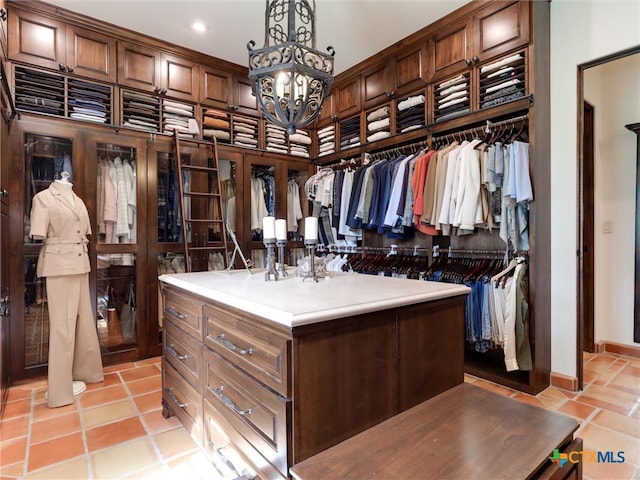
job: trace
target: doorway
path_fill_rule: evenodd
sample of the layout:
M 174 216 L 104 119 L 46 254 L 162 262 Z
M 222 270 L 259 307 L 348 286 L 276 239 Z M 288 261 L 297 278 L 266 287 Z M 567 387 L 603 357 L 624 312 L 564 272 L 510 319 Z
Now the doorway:
M 618 144 L 621 138 L 626 139 L 625 124 L 640 120 L 640 103 L 632 85 L 636 85 L 634 75 L 621 77 L 620 72 L 640 71 L 640 54 L 640 45 L 578 66 L 578 91 L 577 226 L 577 339 L 576 358 L 578 389 L 583 389 L 583 352 L 595 352 L 598 338 L 628 343 L 627 302 L 619 283 L 624 276 L 622 271 L 632 267 L 633 259 L 625 259 L 628 222 L 617 210 L 627 208 L 627 193 L 620 184 L 627 184 L 628 170 L 632 164 L 635 178 L 635 157 L 628 156 Z M 622 89 L 615 89 L 616 85 L 624 85 Z
M 594 233 L 595 211 L 595 186 L 594 153 L 595 115 L 594 106 L 584 100 L 583 105 L 583 120 L 582 159 L 579 182 L 579 192 L 581 192 L 581 200 L 578 205 L 581 224 L 579 239 L 581 245 L 579 259 L 579 283 L 581 287 L 578 294 L 581 299 L 578 306 L 578 315 L 582 319 L 579 323 L 582 327 L 581 337 L 582 341 L 582 351 L 595 353 L 594 330 L 594 312 L 595 252 Z

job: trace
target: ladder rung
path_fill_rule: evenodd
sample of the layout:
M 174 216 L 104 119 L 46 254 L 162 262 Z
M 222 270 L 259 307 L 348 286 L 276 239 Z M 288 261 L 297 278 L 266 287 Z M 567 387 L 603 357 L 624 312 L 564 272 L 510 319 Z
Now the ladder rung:
M 217 172 L 218 170 L 217 168 L 213 167 L 193 166 L 195 165 L 182 164 L 181 167 L 184 170 L 188 170 L 204 172 Z
M 194 139 L 178 137 L 179 138 L 179 142 L 180 144 L 187 143 L 200 145 L 204 145 L 213 147 L 212 141 Z
M 207 246 L 193 247 L 189 247 L 190 252 L 191 251 L 197 251 L 216 250 L 225 250 L 224 244 L 219 246 Z

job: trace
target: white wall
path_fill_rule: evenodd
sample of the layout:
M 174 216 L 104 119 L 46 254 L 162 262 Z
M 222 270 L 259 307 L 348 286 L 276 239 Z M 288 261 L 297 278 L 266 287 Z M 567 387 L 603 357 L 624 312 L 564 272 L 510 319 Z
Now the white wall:
M 576 377 L 576 267 L 577 229 L 576 186 L 577 170 L 577 74 L 579 65 L 619 51 L 640 45 L 640 2 L 617 0 L 553 0 L 550 5 L 551 15 L 551 176 L 552 213 L 551 218 L 551 280 L 552 298 L 551 313 L 552 359 L 551 370 L 556 373 Z
M 595 290 L 595 340 L 633 345 L 635 214 L 636 136 L 623 126 L 640 121 L 640 53 L 585 70 L 584 75 L 585 97 L 595 108 Z M 610 234 L 603 231 L 605 223 L 611 226 Z

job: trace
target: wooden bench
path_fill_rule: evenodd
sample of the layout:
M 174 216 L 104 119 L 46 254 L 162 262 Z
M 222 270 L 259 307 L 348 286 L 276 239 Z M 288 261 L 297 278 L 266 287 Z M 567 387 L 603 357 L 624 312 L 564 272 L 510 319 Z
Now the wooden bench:
M 582 479 L 582 464 L 567 462 L 562 466 L 549 460 L 555 448 L 564 453 L 582 450 L 582 439 L 572 437 L 579 425 L 573 418 L 536 407 L 466 383 L 451 389 L 293 466 L 289 472 L 295 480 L 350 479 L 448 479 L 510 479 L 529 478 Z

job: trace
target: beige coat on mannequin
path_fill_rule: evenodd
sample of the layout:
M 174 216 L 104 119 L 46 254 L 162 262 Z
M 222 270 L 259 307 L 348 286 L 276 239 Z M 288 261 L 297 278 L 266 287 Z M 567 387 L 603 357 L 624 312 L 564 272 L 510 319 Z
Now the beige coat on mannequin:
M 72 190 L 72 183 L 55 181 L 48 188 L 38 193 L 33 199 L 31 215 L 30 237 L 45 240 L 38 258 L 37 275 L 46 278 L 49 317 L 48 404 L 50 408 L 73 404 L 73 380 L 94 383 L 103 381 L 103 370 L 95 320 L 91 303 L 88 274 L 90 270 L 86 236 L 91 234 L 90 220 L 85 204 Z

